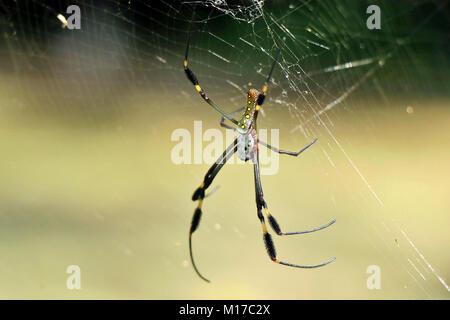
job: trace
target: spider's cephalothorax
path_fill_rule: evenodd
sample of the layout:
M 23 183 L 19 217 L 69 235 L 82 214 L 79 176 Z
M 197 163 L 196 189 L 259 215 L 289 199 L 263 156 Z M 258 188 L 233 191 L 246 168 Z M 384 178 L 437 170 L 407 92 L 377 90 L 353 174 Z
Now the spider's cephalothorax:
M 194 212 L 189 233 L 189 248 L 192 265 L 199 276 L 204 280 L 208 282 L 210 281 L 202 276 L 195 265 L 192 253 L 192 235 L 198 228 L 202 214 L 202 205 L 208 188 L 225 163 L 237 152 L 239 158 L 245 161 L 252 160 L 254 169 L 254 179 L 256 198 L 257 216 L 261 223 L 263 234 L 263 238 L 268 255 L 273 262 L 284 265 L 299 268 L 314 268 L 326 265 L 335 260 L 335 257 L 323 263 L 315 265 L 300 265 L 284 262 L 278 259 L 272 238 L 267 229 L 265 221 L 265 216 L 276 234 L 281 236 L 284 235 L 303 234 L 321 230 L 333 224 L 336 220 L 334 220 L 320 227 L 308 230 L 293 232 L 282 232 L 277 220 L 270 213 L 263 193 L 260 175 L 259 160 L 259 152 L 258 145 L 261 144 L 275 152 L 293 156 L 297 156 L 317 141 L 317 139 L 314 140 L 298 152 L 284 151 L 259 140 L 256 133 L 256 121 L 258 113 L 264 101 L 268 88 L 268 84 L 277 61 L 277 59 L 281 51 L 281 44 L 279 47 L 270 71 L 260 93 L 255 89 L 249 89 L 247 96 L 247 102 L 246 106 L 228 114 L 221 110 L 206 94 L 200 86 L 196 77 L 188 65 L 189 38 L 188 37 L 184 63 L 184 70 L 187 77 L 203 99 L 207 103 L 222 115 L 220 125 L 226 128 L 236 130 L 239 134 L 237 139 L 233 143 L 227 147 L 223 153 L 211 167 L 206 174 L 201 184 L 195 191 L 192 197 L 192 201 L 198 201 L 198 205 Z M 241 112 L 244 111 L 239 121 L 235 120 L 232 116 L 237 113 Z M 225 123 L 225 118 L 235 125 L 235 128 Z M 283 44 L 285 40 L 283 37 Z

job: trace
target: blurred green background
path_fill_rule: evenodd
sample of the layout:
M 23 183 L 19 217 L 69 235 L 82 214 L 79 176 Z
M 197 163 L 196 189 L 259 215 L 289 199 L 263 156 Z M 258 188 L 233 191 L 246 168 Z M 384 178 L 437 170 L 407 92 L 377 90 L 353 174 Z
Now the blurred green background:
M 367 30 L 365 10 L 371 1 L 348 1 L 266 1 L 262 7 L 250 1 L 229 1 L 224 5 L 140 1 L 76 2 L 82 10 L 81 30 L 63 29 L 56 15 L 64 12 L 69 3 L 1 2 L 0 111 L 0 298 L 7 299 L 221 299 L 449 299 L 449 239 L 450 122 L 447 1 L 376 1 L 382 12 L 382 30 Z M 194 236 L 194 251 L 199 269 L 213 282 L 207 285 L 196 276 L 189 262 L 187 236 L 195 204 L 189 199 L 210 165 L 206 164 L 173 164 L 171 157 L 173 131 L 182 127 L 193 133 L 194 121 L 202 120 L 203 130 L 218 127 L 219 116 L 199 97 L 184 75 L 182 65 L 188 29 L 192 36 L 190 64 L 212 100 L 229 112 L 245 103 L 245 89 L 262 86 L 280 37 L 288 37 L 259 121 L 260 128 L 280 128 L 280 148 L 296 151 L 317 136 L 320 140 L 299 158 L 281 157 L 278 174 L 262 177 L 266 201 L 285 232 L 316 227 L 336 217 L 337 223 L 323 232 L 274 239 L 280 259 L 294 263 L 315 264 L 334 256 L 338 259 L 327 267 L 311 270 L 292 269 L 271 263 L 265 251 L 254 200 L 253 169 L 249 164 L 226 166 L 213 183 L 221 188 L 205 201 L 203 221 Z M 381 267 L 381 290 L 368 290 L 366 268 L 372 264 Z M 81 290 L 67 290 L 67 266 L 78 265 L 81 269 Z

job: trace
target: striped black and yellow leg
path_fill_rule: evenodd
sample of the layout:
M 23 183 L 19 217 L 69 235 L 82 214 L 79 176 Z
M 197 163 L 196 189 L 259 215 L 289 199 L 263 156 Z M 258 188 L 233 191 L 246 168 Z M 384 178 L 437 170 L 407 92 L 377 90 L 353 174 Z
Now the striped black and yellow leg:
M 233 155 L 237 149 L 237 138 L 223 153 L 217 160 L 210 168 L 206 174 L 203 181 L 200 186 L 195 191 L 192 197 L 192 201 L 198 201 L 197 209 L 195 209 L 191 224 L 189 235 L 189 246 L 190 258 L 194 269 L 200 278 L 209 283 L 208 279 L 201 275 L 195 264 L 192 251 L 192 235 L 198 227 L 201 219 L 202 213 L 202 207 L 203 201 L 205 197 L 205 193 L 207 189 L 211 184 L 216 176 L 224 165 Z
M 273 62 L 271 68 L 267 77 L 266 78 L 265 82 L 261 91 L 258 96 L 256 101 L 256 105 L 253 117 L 255 121 L 258 115 L 260 109 L 264 102 L 268 88 L 269 82 L 281 52 L 281 50 L 284 44 L 285 40 L 284 36 L 279 46 Z M 237 125 L 242 127 L 242 123 Z
M 254 163 L 254 176 L 256 199 L 257 211 L 258 217 L 261 223 L 262 227 L 263 234 L 263 238 L 267 252 L 271 260 L 276 263 L 288 266 L 299 268 L 315 268 L 323 266 L 328 264 L 335 260 L 335 258 L 330 259 L 330 260 L 320 264 L 314 265 L 301 265 L 289 263 L 282 261 L 277 258 L 275 246 L 271 236 L 268 232 L 265 222 L 264 215 L 262 214 L 262 210 L 265 211 L 270 223 L 272 227 L 278 234 L 282 234 L 278 224 L 273 216 L 268 212 L 267 205 L 265 201 L 260 178 L 259 160 L 258 157 Z
M 207 103 L 226 118 L 236 125 L 238 124 L 238 122 L 223 111 L 207 96 L 204 90 L 200 86 L 197 78 L 193 72 L 188 66 L 188 54 L 189 50 L 190 36 L 189 36 L 187 41 L 186 52 L 185 50 L 184 70 L 187 77 L 194 86 L 197 91 L 206 103 Z
M 337 221 L 334 219 L 328 223 L 322 226 L 313 229 L 293 232 L 285 232 L 287 233 L 282 232 L 280 227 L 276 219 L 271 215 L 265 202 L 263 208 L 271 226 L 274 231 L 279 235 L 287 235 L 304 234 L 322 230 L 330 226 Z M 260 140 L 259 143 L 276 152 L 293 156 L 297 156 L 308 148 L 318 140 L 314 138 L 314 140 L 298 152 L 294 152 L 282 150 L 272 146 Z
M 287 235 L 293 235 L 311 233 L 317 231 L 322 230 L 330 226 L 336 222 L 336 220 L 334 219 L 328 223 L 322 226 L 315 228 L 312 229 L 293 232 L 282 232 L 280 227 L 277 221 L 273 215 L 272 216 L 270 212 L 268 209 L 267 205 L 264 201 L 263 204 L 263 208 L 270 224 L 275 233 L 280 236 Z

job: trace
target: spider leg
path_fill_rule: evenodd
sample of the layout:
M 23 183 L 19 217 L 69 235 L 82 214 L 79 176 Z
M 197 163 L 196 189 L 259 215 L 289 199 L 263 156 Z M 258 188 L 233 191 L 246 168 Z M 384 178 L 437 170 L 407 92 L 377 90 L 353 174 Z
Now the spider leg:
M 273 72 L 279 56 L 280 56 L 281 50 L 283 46 L 285 41 L 285 37 L 283 37 L 281 42 L 279 46 L 273 62 L 269 73 L 266 79 L 262 89 L 258 96 L 256 100 L 256 104 L 254 113 L 253 118 L 255 123 L 260 109 L 264 102 L 268 88 L 268 85 Z
M 299 268 L 314 268 L 323 266 L 328 264 L 335 260 L 335 257 L 323 263 L 315 265 L 301 265 L 284 262 L 279 260 L 276 255 L 276 250 L 271 236 L 268 232 L 262 212 L 263 207 L 267 214 L 268 213 L 267 206 L 266 201 L 265 203 L 260 177 L 259 162 L 258 155 L 254 163 L 254 177 L 256 197 L 257 214 L 262 226 L 264 243 L 268 254 L 271 260 L 276 263 L 288 266 Z M 269 213 L 268 218 L 273 228 L 272 221 L 276 222 L 273 218 Z M 278 224 L 275 225 L 278 226 Z
M 257 111 L 259 111 L 260 107 L 263 105 L 266 94 L 268 89 L 268 85 L 273 72 L 279 56 L 280 56 L 281 50 L 284 44 L 285 40 L 284 36 L 279 46 L 273 62 L 269 73 L 266 79 L 260 95 L 258 96 L 257 103 Z
M 192 71 L 188 66 L 188 54 L 189 50 L 190 36 L 188 36 L 186 49 L 185 53 L 184 68 L 185 73 L 188 79 L 189 79 L 196 89 L 205 102 L 207 103 L 226 118 L 236 125 L 238 124 L 238 121 L 237 121 L 229 116 L 228 114 L 223 111 L 209 98 L 207 96 L 203 89 L 201 88 L 197 79 L 195 75 Z
M 203 276 L 198 270 L 194 261 L 192 250 L 192 234 L 195 232 L 199 225 L 202 214 L 202 210 L 201 210 L 204 198 L 206 197 L 205 193 L 206 189 L 210 186 L 213 180 L 227 161 L 231 158 L 236 151 L 237 147 L 237 138 L 233 143 L 229 145 L 223 153 L 210 168 L 206 174 L 202 183 L 196 190 L 192 197 L 193 202 L 198 200 L 198 205 L 194 212 L 191 224 L 189 235 L 189 246 L 190 258 L 194 269 L 200 278 L 208 282 L 210 281 Z
M 321 230 L 327 228 L 337 221 L 334 219 L 328 223 L 322 226 L 313 229 L 294 232 L 289 232 L 285 233 L 281 232 L 279 225 L 275 218 L 269 213 L 267 206 L 265 206 L 264 209 L 270 224 L 273 230 L 279 235 L 287 235 L 302 234 L 309 233 Z M 279 149 L 268 144 L 263 141 L 258 142 L 275 152 L 277 152 L 281 154 L 285 154 L 293 156 L 297 156 L 308 148 L 318 140 L 314 138 L 314 140 L 298 152 L 287 151 Z
M 233 127 L 226 124 L 225 123 L 225 118 L 226 117 L 222 116 L 220 122 L 220 126 L 223 127 L 227 128 L 228 129 L 234 129 Z M 237 113 L 242 112 L 245 108 L 246 107 L 242 107 L 228 114 L 228 116 L 230 116 Z
M 259 140 L 258 142 L 266 147 L 271 150 L 278 153 L 283 154 L 294 156 L 297 156 L 307 149 L 317 141 L 318 139 L 316 138 L 310 143 L 299 151 L 298 152 L 288 151 L 280 149 L 277 148 L 263 141 Z

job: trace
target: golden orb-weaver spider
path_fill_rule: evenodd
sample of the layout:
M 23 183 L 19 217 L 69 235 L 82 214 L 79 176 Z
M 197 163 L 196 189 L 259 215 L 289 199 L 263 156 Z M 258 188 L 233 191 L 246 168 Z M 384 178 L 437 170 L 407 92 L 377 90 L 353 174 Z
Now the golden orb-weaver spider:
M 245 161 L 252 160 L 254 167 L 254 179 L 256 195 L 257 214 L 262 226 L 263 236 L 264 241 L 267 252 L 271 260 L 276 263 L 297 268 L 314 268 L 326 265 L 335 260 L 335 257 L 321 264 L 313 265 L 301 265 L 293 264 L 281 261 L 277 258 L 275 247 L 271 236 L 268 232 L 262 210 L 264 210 L 266 216 L 272 228 L 277 235 L 291 235 L 308 233 L 321 230 L 336 222 L 336 219 L 320 227 L 314 229 L 288 233 L 282 232 L 278 223 L 274 217 L 270 214 L 267 204 L 264 199 L 260 176 L 258 143 L 261 144 L 275 152 L 295 156 L 299 155 L 318 140 L 314 140 L 298 152 L 284 151 L 259 140 L 256 133 L 256 122 L 259 110 L 263 104 L 268 88 L 270 79 L 285 40 L 284 38 L 279 46 L 271 68 L 261 92 L 255 89 L 249 89 L 247 96 L 247 104 L 246 106 L 228 114 L 221 110 L 206 94 L 200 86 L 196 77 L 192 71 L 188 66 L 188 56 L 190 37 L 188 36 L 187 44 L 185 53 L 184 70 L 187 77 L 194 86 L 202 98 L 207 103 L 222 115 L 220 125 L 223 127 L 236 130 L 239 135 L 210 168 L 206 174 L 202 183 L 195 191 L 192 197 L 192 201 L 198 201 L 198 205 L 194 213 L 189 234 L 189 248 L 191 261 L 194 269 L 200 278 L 208 282 L 210 281 L 200 274 L 194 262 L 192 251 L 192 235 L 198 228 L 202 213 L 202 206 L 206 190 L 211 184 L 213 180 L 226 162 L 237 152 L 239 158 Z M 239 121 L 235 120 L 230 116 L 243 111 L 244 111 Z M 237 126 L 234 128 L 224 123 L 226 118 Z

